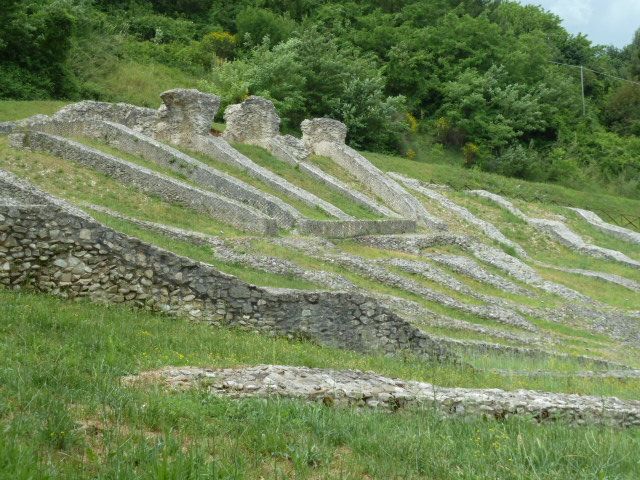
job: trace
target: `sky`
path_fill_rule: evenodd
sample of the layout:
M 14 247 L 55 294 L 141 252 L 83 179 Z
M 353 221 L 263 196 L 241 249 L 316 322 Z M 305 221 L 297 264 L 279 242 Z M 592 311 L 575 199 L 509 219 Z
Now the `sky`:
M 622 47 L 630 43 L 636 30 L 640 27 L 640 0 L 520 0 L 520 3 L 540 5 L 547 10 L 551 11 L 563 19 L 563 24 L 566 29 L 573 34 L 584 33 L 594 44 L 611 45 Z

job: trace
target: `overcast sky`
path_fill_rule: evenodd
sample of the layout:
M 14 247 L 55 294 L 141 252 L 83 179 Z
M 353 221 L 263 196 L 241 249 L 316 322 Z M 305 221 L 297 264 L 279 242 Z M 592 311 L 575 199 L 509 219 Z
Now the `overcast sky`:
M 521 3 L 539 5 L 563 18 L 563 24 L 572 34 L 585 33 L 593 43 L 621 47 L 630 43 L 634 33 L 640 26 L 640 0 L 520 0 Z

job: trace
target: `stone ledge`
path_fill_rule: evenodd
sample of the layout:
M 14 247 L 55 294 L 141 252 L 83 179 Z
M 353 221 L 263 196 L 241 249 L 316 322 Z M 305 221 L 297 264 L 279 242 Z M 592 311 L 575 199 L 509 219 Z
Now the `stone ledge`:
M 133 186 L 145 192 L 157 195 L 165 201 L 181 204 L 241 229 L 274 236 L 279 231 L 275 220 L 245 205 L 209 191 L 202 190 L 170 177 L 104 153 L 81 144 L 58 136 L 35 131 L 23 133 L 12 134 L 10 139 L 14 147 L 42 151 L 99 171 L 126 184 Z
M 327 221 L 303 219 L 298 222 L 297 229 L 299 233 L 332 238 L 347 238 L 368 235 L 413 233 L 417 230 L 417 224 L 415 220 L 398 219 L 382 220 L 361 220 L 339 221 Z
M 499 420 L 515 416 L 527 418 L 537 422 L 562 421 L 575 425 L 593 424 L 623 427 L 640 427 L 640 401 L 618 399 L 614 397 L 599 397 L 540 392 L 527 390 L 508 391 L 492 389 L 446 388 L 422 382 L 402 380 L 386 377 L 370 372 L 272 365 L 259 365 L 253 367 L 218 369 L 211 369 L 191 367 L 170 367 L 123 378 L 123 384 L 130 386 L 159 385 L 176 390 L 201 389 L 215 396 L 234 398 L 245 398 L 249 397 L 268 398 L 282 397 L 329 405 L 353 406 L 384 409 L 394 411 L 400 408 L 431 407 L 443 416 L 458 417 L 482 417 Z

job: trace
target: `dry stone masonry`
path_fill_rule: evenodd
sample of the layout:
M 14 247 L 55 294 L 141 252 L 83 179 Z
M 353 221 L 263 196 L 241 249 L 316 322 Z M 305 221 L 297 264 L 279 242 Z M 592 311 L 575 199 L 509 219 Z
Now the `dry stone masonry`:
M 604 232 L 626 241 L 633 243 L 640 244 L 640 232 L 633 231 L 619 226 L 610 224 L 606 222 L 595 213 L 590 211 L 577 208 L 570 208 L 590 224 L 595 227 Z
M 633 259 L 618 251 L 605 248 L 588 243 L 580 236 L 568 228 L 564 223 L 559 221 L 528 217 L 519 209 L 514 206 L 510 201 L 499 195 L 482 190 L 475 190 L 470 193 L 492 201 L 504 208 L 514 215 L 522 219 L 535 228 L 548 234 L 564 245 L 580 252 L 594 257 L 607 259 L 616 261 L 635 268 L 640 268 L 640 262 Z
M 271 218 L 246 205 L 218 195 L 212 192 L 200 189 L 183 182 L 105 153 L 66 138 L 41 132 L 32 131 L 25 133 L 15 133 L 10 136 L 11 145 L 17 148 L 23 148 L 50 153 L 57 156 L 97 170 L 125 184 L 131 185 L 147 193 L 154 194 L 168 202 L 179 204 L 209 215 L 214 218 L 220 218 L 239 228 L 269 235 L 277 234 L 278 224 Z
M 225 111 L 226 128 L 223 136 L 227 141 L 252 144 L 266 149 L 279 159 L 300 169 L 335 190 L 351 198 L 354 202 L 385 216 L 398 216 L 394 212 L 340 181 L 307 161 L 310 155 L 310 151 L 301 140 L 290 135 L 280 135 L 279 129 L 281 121 L 272 102 L 260 97 L 252 96 L 240 104 L 230 105 Z
M 421 203 L 392 179 L 387 176 L 356 151 L 345 144 L 347 130 L 345 125 L 335 120 L 324 118 L 303 121 L 301 125 L 304 144 L 312 153 L 328 157 L 350 172 L 363 183 L 369 186 L 373 192 L 399 213 L 409 218 L 415 219 L 432 228 L 441 229 L 446 228 L 446 224 L 429 213 Z
M 507 391 L 491 389 L 445 388 L 426 383 L 385 377 L 369 372 L 272 365 L 260 365 L 252 367 L 219 369 L 187 367 L 170 367 L 123 378 L 124 385 L 135 386 L 159 384 L 167 388 L 182 390 L 201 389 L 212 395 L 231 398 L 271 398 L 282 397 L 329 405 L 377 408 L 394 411 L 403 408 L 432 408 L 445 417 L 482 417 L 499 420 L 515 416 L 527 418 L 537 422 L 565 422 L 576 425 L 594 424 L 621 427 L 640 427 L 640 401 L 628 400 L 624 401 L 613 397 L 593 397 L 568 394 L 547 393 L 527 390 Z
M 66 298 L 86 297 L 97 301 L 124 303 L 173 315 L 180 315 L 218 325 L 227 325 L 259 331 L 269 334 L 308 338 L 322 344 L 365 352 L 376 351 L 391 353 L 407 350 L 426 357 L 444 360 L 452 356 L 425 334 L 369 297 L 357 293 L 309 292 L 263 288 L 247 284 L 208 265 L 184 258 L 114 231 L 70 207 L 65 209 L 51 204 L 49 196 L 5 173 L 0 176 L 0 196 L 12 196 L 11 191 L 24 190 L 24 196 L 38 201 L 36 205 L 0 206 L 0 284 L 10 288 L 29 287 Z

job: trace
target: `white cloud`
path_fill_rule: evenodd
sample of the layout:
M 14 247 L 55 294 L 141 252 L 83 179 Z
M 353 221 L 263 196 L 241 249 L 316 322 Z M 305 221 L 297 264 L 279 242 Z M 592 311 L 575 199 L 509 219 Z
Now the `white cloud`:
M 610 44 L 620 47 L 630 43 L 634 33 L 640 26 L 640 0 L 519 0 L 523 3 L 539 5 L 561 17 L 565 28 L 574 34 L 585 33 L 595 44 Z

